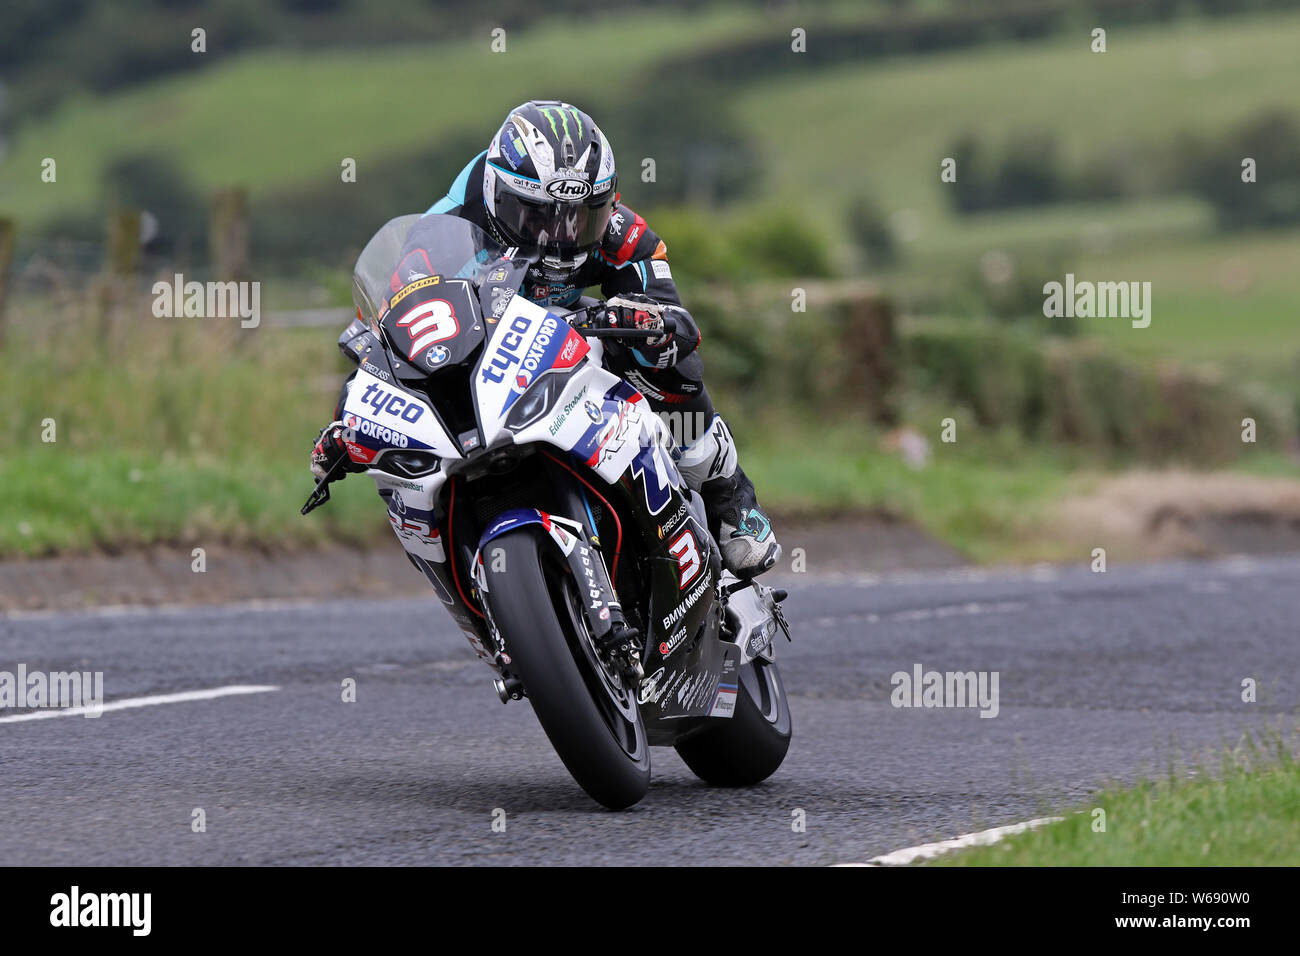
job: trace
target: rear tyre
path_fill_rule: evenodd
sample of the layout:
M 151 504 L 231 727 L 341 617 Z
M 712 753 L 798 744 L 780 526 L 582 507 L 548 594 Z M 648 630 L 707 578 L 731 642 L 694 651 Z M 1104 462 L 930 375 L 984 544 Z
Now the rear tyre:
M 634 689 L 604 667 L 597 656 L 575 580 L 553 545 L 533 528 L 521 528 L 494 539 L 491 547 L 501 549 L 486 566 L 506 570 L 489 571 L 486 599 L 509 656 L 542 727 L 571 776 L 594 800 L 611 809 L 622 809 L 637 803 L 647 792 L 651 770 L 649 745 Z
M 720 786 L 749 786 L 764 780 L 779 768 L 789 748 L 792 726 L 786 694 L 776 665 L 759 658 L 742 667 L 734 714 L 730 719 L 718 720 L 716 726 L 699 733 L 676 745 L 675 749 L 692 771 L 706 782 Z

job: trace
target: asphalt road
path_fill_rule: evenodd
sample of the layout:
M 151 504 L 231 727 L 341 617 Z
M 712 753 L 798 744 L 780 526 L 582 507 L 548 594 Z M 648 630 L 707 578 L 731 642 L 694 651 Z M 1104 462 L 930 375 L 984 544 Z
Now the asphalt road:
M 0 721 L 0 843 L 7 864 L 823 864 L 858 861 L 894 849 L 1081 805 L 1100 783 L 1131 778 L 1235 741 L 1245 729 L 1290 725 L 1300 698 L 1300 556 L 1122 568 L 920 573 L 857 578 L 793 577 L 787 609 L 796 641 L 778 649 L 794 717 L 795 739 L 784 767 L 765 785 L 742 791 L 714 790 L 698 782 L 671 750 L 655 750 L 655 778 L 646 800 L 628 812 L 599 809 L 571 781 L 524 702 L 501 706 L 480 663 L 433 599 L 20 615 L 0 620 L 0 670 L 102 670 L 108 701 L 235 685 L 275 685 L 273 691 L 25 722 Z M 981 719 L 976 710 L 894 708 L 890 675 L 919 663 L 927 670 L 999 672 L 999 716 Z M 1260 681 L 1259 702 L 1241 702 L 1242 678 Z M 348 676 L 357 680 L 357 702 L 343 703 L 340 687 Z M 190 829 L 194 808 L 205 811 L 206 832 Z M 505 832 L 492 829 L 495 808 L 505 811 Z M 792 829 L 795 809 L 804 810 L 806 831 Z

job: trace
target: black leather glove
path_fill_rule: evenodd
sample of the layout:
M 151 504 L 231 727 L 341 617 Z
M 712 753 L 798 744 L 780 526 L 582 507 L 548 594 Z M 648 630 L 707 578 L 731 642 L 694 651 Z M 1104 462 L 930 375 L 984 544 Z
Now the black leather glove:
M 698 333 L 688 313 L 678 306 L 659 303 L 639 293 L 626 293 L 605 302 L 605 322 L 612 327 L 657 331 L 662 330 L 663 334 L 645 339 L 628 340 L 624 343 L 644 366 L 657 369 L 665 369 L 674 365 L 698 345 Z
M 319 480 L 329 474 L 339 460 L 344 460 L 343 473 L 355 473 L 365 470 L 365 466 L 353 462 L 349 455 L 344 436 L 344 424 L 340 421 L 334 421 L 322 429 L 311 454 L 311 472 Z
M 618 328 L 657 331 L 663 331 L 665 326 L 664 319 L 665 307 L 644 295 L 635 293 L 627 293 L 605 301 L 605 317 L 607 325 Z M 665 345 L 669 334 L 665 334 L 645 340 L 646 346 L 653 347 Z

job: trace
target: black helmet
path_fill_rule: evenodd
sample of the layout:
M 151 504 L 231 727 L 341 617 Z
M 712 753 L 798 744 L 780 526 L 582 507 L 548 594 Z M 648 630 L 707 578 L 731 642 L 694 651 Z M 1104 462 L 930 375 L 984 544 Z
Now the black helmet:
M 617 180 L 613 154 L 609 142 L 587 114 L 568 104 L 557 101 L 529 101 L 512 110 L 489 146 L 485 166 L 483 192 L 489 223 L 501 241 L 541 252 L 540 273 L 552 280 L 565 280 L 582 265 L 602 240 L 615 200 Z

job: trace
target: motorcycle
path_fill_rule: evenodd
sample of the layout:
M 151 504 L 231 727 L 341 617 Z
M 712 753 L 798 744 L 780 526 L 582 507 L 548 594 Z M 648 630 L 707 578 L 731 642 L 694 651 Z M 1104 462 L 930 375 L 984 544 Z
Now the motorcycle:
M 338 340 L 340 349 L 357 367 L 341 411 L 348 457 L 367 468 L 408 559 L 427 579 L 480 658 L 490 666 L 501 701 L 527 699 L 571 777 L 597 802 L 612 809 L 629 808 L 647 793 L 653 746 L 673 746 L 696 776 L 717 786 L 751 786 L 777 771 L 792 736 L 790 712 L 775 658 L 775 635 L 790 632 L 780 606 L 786 592 L 725 574 L 699 496 L 686 487 L 675 463 L 671 431 L 634 387 L 602 367 L 603 339 L 647 337 L 658 333 L 601 326 L 599 305 L 560 315 L 517 294 L 532 259 L 518 248 L 504 248 L 466 219 L 433 214 L 393 218 L 372 237 L 356 263 L 352 282 L 356 317 Z M 340 463 L 318 482 L 302 514 L 326 502 Z

